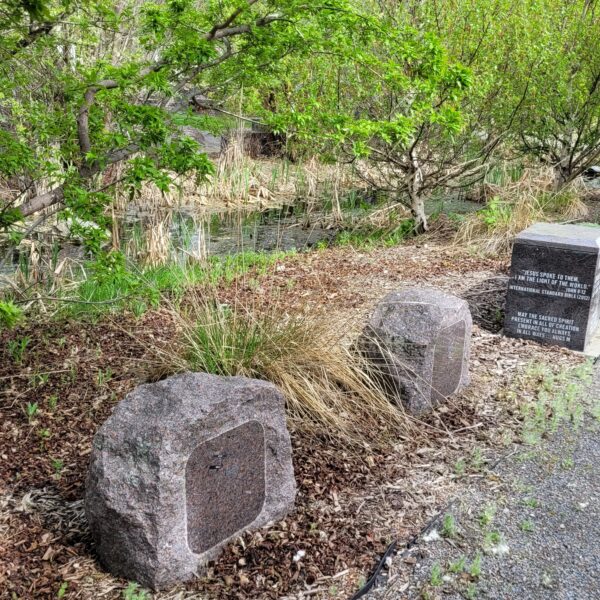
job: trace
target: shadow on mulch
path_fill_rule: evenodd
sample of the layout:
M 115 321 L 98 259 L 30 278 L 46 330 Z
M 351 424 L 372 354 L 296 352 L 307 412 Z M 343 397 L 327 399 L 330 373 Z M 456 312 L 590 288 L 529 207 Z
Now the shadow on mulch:
M 468 303 L 473 318 L 473 322 L 483 329 L 493 333 L 499 333 L 504 326 L 505 308 L 509 277 L 503 275 L 499 275 L 485 280 L 470 288 L 461 295 Z

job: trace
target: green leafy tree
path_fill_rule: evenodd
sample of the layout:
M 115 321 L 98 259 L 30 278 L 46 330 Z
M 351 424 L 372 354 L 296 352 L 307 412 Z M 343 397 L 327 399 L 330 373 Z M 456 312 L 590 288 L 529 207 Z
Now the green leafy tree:
M 410 17 L 399 8 L 380 10 L 375 4 L 362 3 L 366 13 L 348 20 L 335 48 L 323 47 L 299 63 L 293 57 L 284 65 L 288 72 L 279 74 L 276 81 L 267 81 L 263 91 L 273 93 L 275 110 L 265 111 L 263 116 L 276 130 L 286 132 L 288 139 L 295 140 L 326 157 L 354 164 L 360 176 L 411 209 L 418 232 L 428 229 L 424 203 L 433 192 L 459 179 L 463 182 L 479 175 L 482 165 L 498 143 L 483 130 L 484 137 L 474 134 L 482 119 L 464 120 L 463 110 L 473 81 L 470 71 L 448 55 L 438 37 L 409 23 Z
M 528 78 L 529 88 L 527 99 L 517 123 L 518 140 L 524 150 L 554 168 L 556 187 L 560 188 L 577 177 L 600 158 L 600 34 L 600 14 L 598 3 L 594 0 L 581 0 L 557 2 L 546 0 L 541 9 L 538 2 L 532 5 L 531 15 L 540 19 L 548 19 L 546 27 L 537 38 L 534 46 L 537 56 L 535 67 L 520 79 Z
M 0 225 L 6 226 L 47 208 L 58 209 L 76 225 L 92 247 L 100 247 L 103 217 L 114 180 L 112 165 L 124 164 L 119 180 L 135 195 L 148 180 L 165 192 L 182 176 L 194 174 L 200 179 L 212 173 L 212 165 L 193 140 L 183 136 L 173 109 L 187 98 L 210 94 L 223 104 L 241 87 L 249 90 L 248 107 L 262 108 L 267 122 L 335 158 L 384 164 L 383 172 L 398 195 L 407 192 L 419 224 L 425 227 L 422 174 L 425 162 L 417 148 L 422 139 L 450 142 L 461 130 L 459 99 L 470 82 L 468 71 L 449 61 L 437 38 L 349 0 L 328 0 L 318 3 L 293 0 L 169 0 L 165 2 L 139 1 L 116 6 L 110 2 L 55 0 L 33 5 L 13 0 L 0 14 L 0 90 L 0 177 L 15 192 L 0 210 Z
M 488 117 L 484 131 L 501 136 L 505 144 L 507 156 L 533 159 L 553 167 L 558 188 L 571 181 L 600 158 L 600 16 L 596 0 L 414 0 L 408 10 L 418 22 L 438 34 L 452 58 L 471 68 L 478 92 L 485 90 L 489 100 L 483 106 Z M 467 118 L 473 114 L 472 107 L 465 107 L 462 114 Z
M 38 4 L 13 0 L 0 11 L 0 176 L 15 193 L 1 210 L 0 224 L 5 226 L 54 205 L 79 218 L 79 222 L 100 222 L 106 204 L 112 164 L 127 163 L 122 179 L 132 194 L 139 191 L 143 182 L 151 181 L 164 192 L 177 183 L 177 176 L 196 174 L 199 180 L 212 172 L 212 165 L 193 140 L 182 135 L 170 108 L 174 101 L 199 88 L 205 93 L 216 90 L 228 75 L 238 71 L 243 79 L 251 80 L 283 56 L 305 46 L 306 35 L 326 36 L 330 13 L 345 6 L 344 0 L 329 0 L 316 8 L 297 0 L 276 1 L 268 0 L 170 0 L 166 2 L 135 2 L 117 6 L 110 2 L 56 0 Z M 228 61 L 236 65 L 223 68 Z

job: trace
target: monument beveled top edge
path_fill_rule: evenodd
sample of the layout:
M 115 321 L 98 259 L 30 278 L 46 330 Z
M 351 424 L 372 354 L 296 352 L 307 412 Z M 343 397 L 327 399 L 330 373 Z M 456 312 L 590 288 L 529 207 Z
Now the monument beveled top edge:
M 463 305 L 464 301 L 460 298 L 453 295 L 439 288 L 432 286 L 418 286 L 410 285 L 388 292 L 380 302 L 381 306 L 409 304 L 419 304 L 435 306 L 439 303 Z
M 598 253 L 600 246 L 600 227 L 589 225 L 563 224 L 557 223 L 545 223 L 541 222 L 532 225 L 518 234 L 515 241 L 520 243 L 558 248 L 571 249 L 583 252 Z

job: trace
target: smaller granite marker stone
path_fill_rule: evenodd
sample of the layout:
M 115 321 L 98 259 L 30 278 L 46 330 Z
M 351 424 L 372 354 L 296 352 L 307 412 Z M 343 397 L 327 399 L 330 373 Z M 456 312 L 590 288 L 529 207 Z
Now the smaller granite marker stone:
M 200 373 L 186 373 L 159 382 L 138 387 L 119 403 L 95 436 L 85 495 L 85 509 L 100 562 L 112 573 L 155 589 L 163 588 L 194 577 L 208 561 L 213 560 L 231 538 L 250 528 L 258 528 L 283 518 L 293 506 L 296 491 L 289 434 L 287 430 L 283 397 L 276 387 L 267 382 L 237 377 L 221 377 Z
M 547 223 L 537 223 L 522 232 L 516 237 L 513 249 L 507 296 L 504 329 L 506 335 L 558 345 L 583 352 L 598 327 L 600 302 L 600 266 L 599 262 L 600 240 L 600 228 L 591 226 Z
M 410 288 L 388 294 L 376 308 L 368 324 L 358 340 L 357 346 L 360 352 L 368 358 L 393 396 L 401 401 L 413 413 L 418 414 L 430 409 L 469 384 L 468 366 L 469 362 L 472 319 L 467 303 L 462 299 L 432 288 Z

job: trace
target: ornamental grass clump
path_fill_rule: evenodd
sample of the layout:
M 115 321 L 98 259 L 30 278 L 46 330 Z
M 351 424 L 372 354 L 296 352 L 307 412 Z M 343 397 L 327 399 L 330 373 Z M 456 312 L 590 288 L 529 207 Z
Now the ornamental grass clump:
M 275 309 L 259 309 L 238 303 L 231 305 L 219 303 L 215 295 L 196 292 L 176 314 L 181 333 L 168 355 L 169 372 L 200 371 L 225 376 L 243 376 L 267 380 L 277 385 L 286 397 L 288 417 L 292 425 L 317 434 L 357 442 L 382 440 L 393 435 L 396 440 L 410 427 L 410 420 L 401 408 L 391 403 L 380 385 L 361 357 L 352 350 L 344 340 L 348 325 L 326 316 L 285 315 Z

